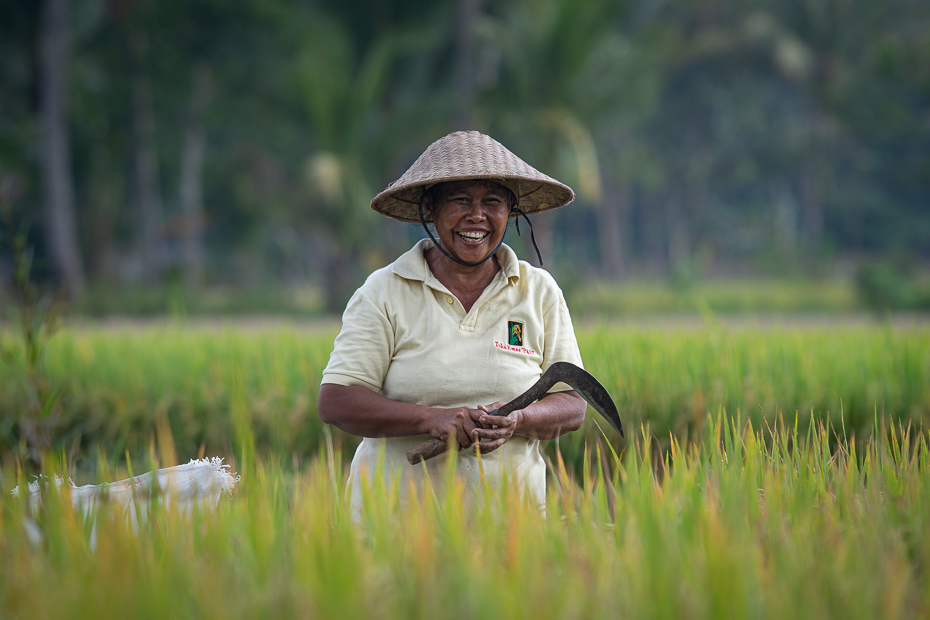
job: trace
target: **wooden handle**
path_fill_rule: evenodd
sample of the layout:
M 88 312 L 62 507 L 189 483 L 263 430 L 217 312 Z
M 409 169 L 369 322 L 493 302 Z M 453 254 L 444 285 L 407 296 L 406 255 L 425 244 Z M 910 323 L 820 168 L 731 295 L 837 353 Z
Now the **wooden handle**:
M 411 465 L 415 465 L 422 460 L 425 461 L 433 458 L 447 451 L 449 446 L 448 442 L 437 439 L 432 439 L 424 442 L 413 448 L 409 449 L 406 453 L 406 458 Z

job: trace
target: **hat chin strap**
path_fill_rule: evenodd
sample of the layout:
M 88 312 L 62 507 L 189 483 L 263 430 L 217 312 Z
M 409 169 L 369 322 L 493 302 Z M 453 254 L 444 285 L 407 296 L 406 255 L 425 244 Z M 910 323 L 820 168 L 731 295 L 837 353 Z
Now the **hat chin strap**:
M 515 224 L 518 236 L 521 236 L 519 225 L 519 216 L 522 216 L 530 228 L 531 240 L 541 268 L 544 264 L 536 241 L 532 224 L 527 215 L 517 207 L 513 206 L 511 209 L 512 212 L 516 212 L 518 215 L 515 219 Z
M 479 261 L 471 263 L 463 261 L 447 252 L 436 239 L 428 227 L 424 217 L 422 208 L 423 202 L 422 196 L 418 206 L 418 214 L 422 226 L 437 249 L 448 258 L 455 262 L 464 266 L 471 267 L 479 266 L 496 254 L 503 242 L 506 235 L 506 230 L 500 241 L 494 250 L 483 259 Z M 536 240 L 532 224 L 527 215 L 517 207 L 513 206 L 510 211 L 518 214 L 515 223 L 518 236 L 521 236 L 519 228 L 519 217 L 522 216 L 530 228 L 531 240 L 539 261 L 540 266 L 543 266 L 543 261 Z

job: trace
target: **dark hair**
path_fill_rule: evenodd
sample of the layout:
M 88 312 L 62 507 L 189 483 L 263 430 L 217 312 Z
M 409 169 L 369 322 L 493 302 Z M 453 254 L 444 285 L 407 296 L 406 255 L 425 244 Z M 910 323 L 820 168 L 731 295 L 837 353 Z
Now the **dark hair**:
M 427 221 L 432 222 L 433 209 L 441 200 L 444 191 L 450 183 L 454 183 L 455 181 L 436 183 L 425 190 L 421 198 L 421 202 L 428 198 L 429 207 L 425 209 L 425 213 L 429 216 Z M 511 210 L 517 205 L 517 198 L 513 191 L 502 184 L 492 180 L 484 179 L 474 179 L 475 182 L 483 183 L 488 190 L 503 190 L 507 199 L 508 205 Z

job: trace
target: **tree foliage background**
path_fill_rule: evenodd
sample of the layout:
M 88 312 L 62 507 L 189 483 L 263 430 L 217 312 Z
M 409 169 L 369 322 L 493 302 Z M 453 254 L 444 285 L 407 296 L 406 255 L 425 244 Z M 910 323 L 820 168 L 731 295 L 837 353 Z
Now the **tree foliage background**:
M 863 261 L 884 261 L 892 271 L 930 260 L 930 4 L 919 0 L 468 0 L 384 2 L 349 0 L 44 0 L 0 4 L 0 207 L 10 214 L 5 225 L 29 231 L 39 278 L 64 284 L 77 298 L 101 298 L 109 291 L 255 291 L 273 289 L 316 293 L 321 304 L 337 310 L 369 271 L 392 260 L 422 234 L 415 227 L 387 221 L 370 211 L 369 199 L 404 171 L 429 143 L 455 129 L 474 128 L 491 134 L 529 163 L 572 185 L 579 197 L 574 205 L 533 219 L 547 265 L 565 281 L 704 275 L 848 274 Z M 0 249 L 0 295 L 11 280 L 12 255 Z M 508 235 L 521 257 L 536 260 L 519 237 Z

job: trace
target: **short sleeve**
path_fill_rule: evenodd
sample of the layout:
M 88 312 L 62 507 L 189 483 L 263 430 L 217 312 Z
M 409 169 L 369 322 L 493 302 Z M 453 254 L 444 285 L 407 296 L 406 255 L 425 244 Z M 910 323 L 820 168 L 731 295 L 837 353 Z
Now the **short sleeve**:
M 334 348 L 327 366 L 323 372 L 322 383 L 350 386 L 360 385 L 376 392 L 380 392 L 393 355 L 394 343 L 394 329 L 389 319 L 384 312 L 363 290 L 358 289 L 348 303 L 342 318 L 342 328 L 334 343 Z
M 543 373 L 553 364 L 557 362 L 569 362 L 583 368 L 581 357 L 568 308 L 561 291 L 556 287 L 554 293 L 556 299 L 544 316 L 545 332 L 545 345 L 543 353 L 542 369 Z M 552 387 L 549 392 L 567 391 L 573 389 L 566 384 L 561 382 Z

